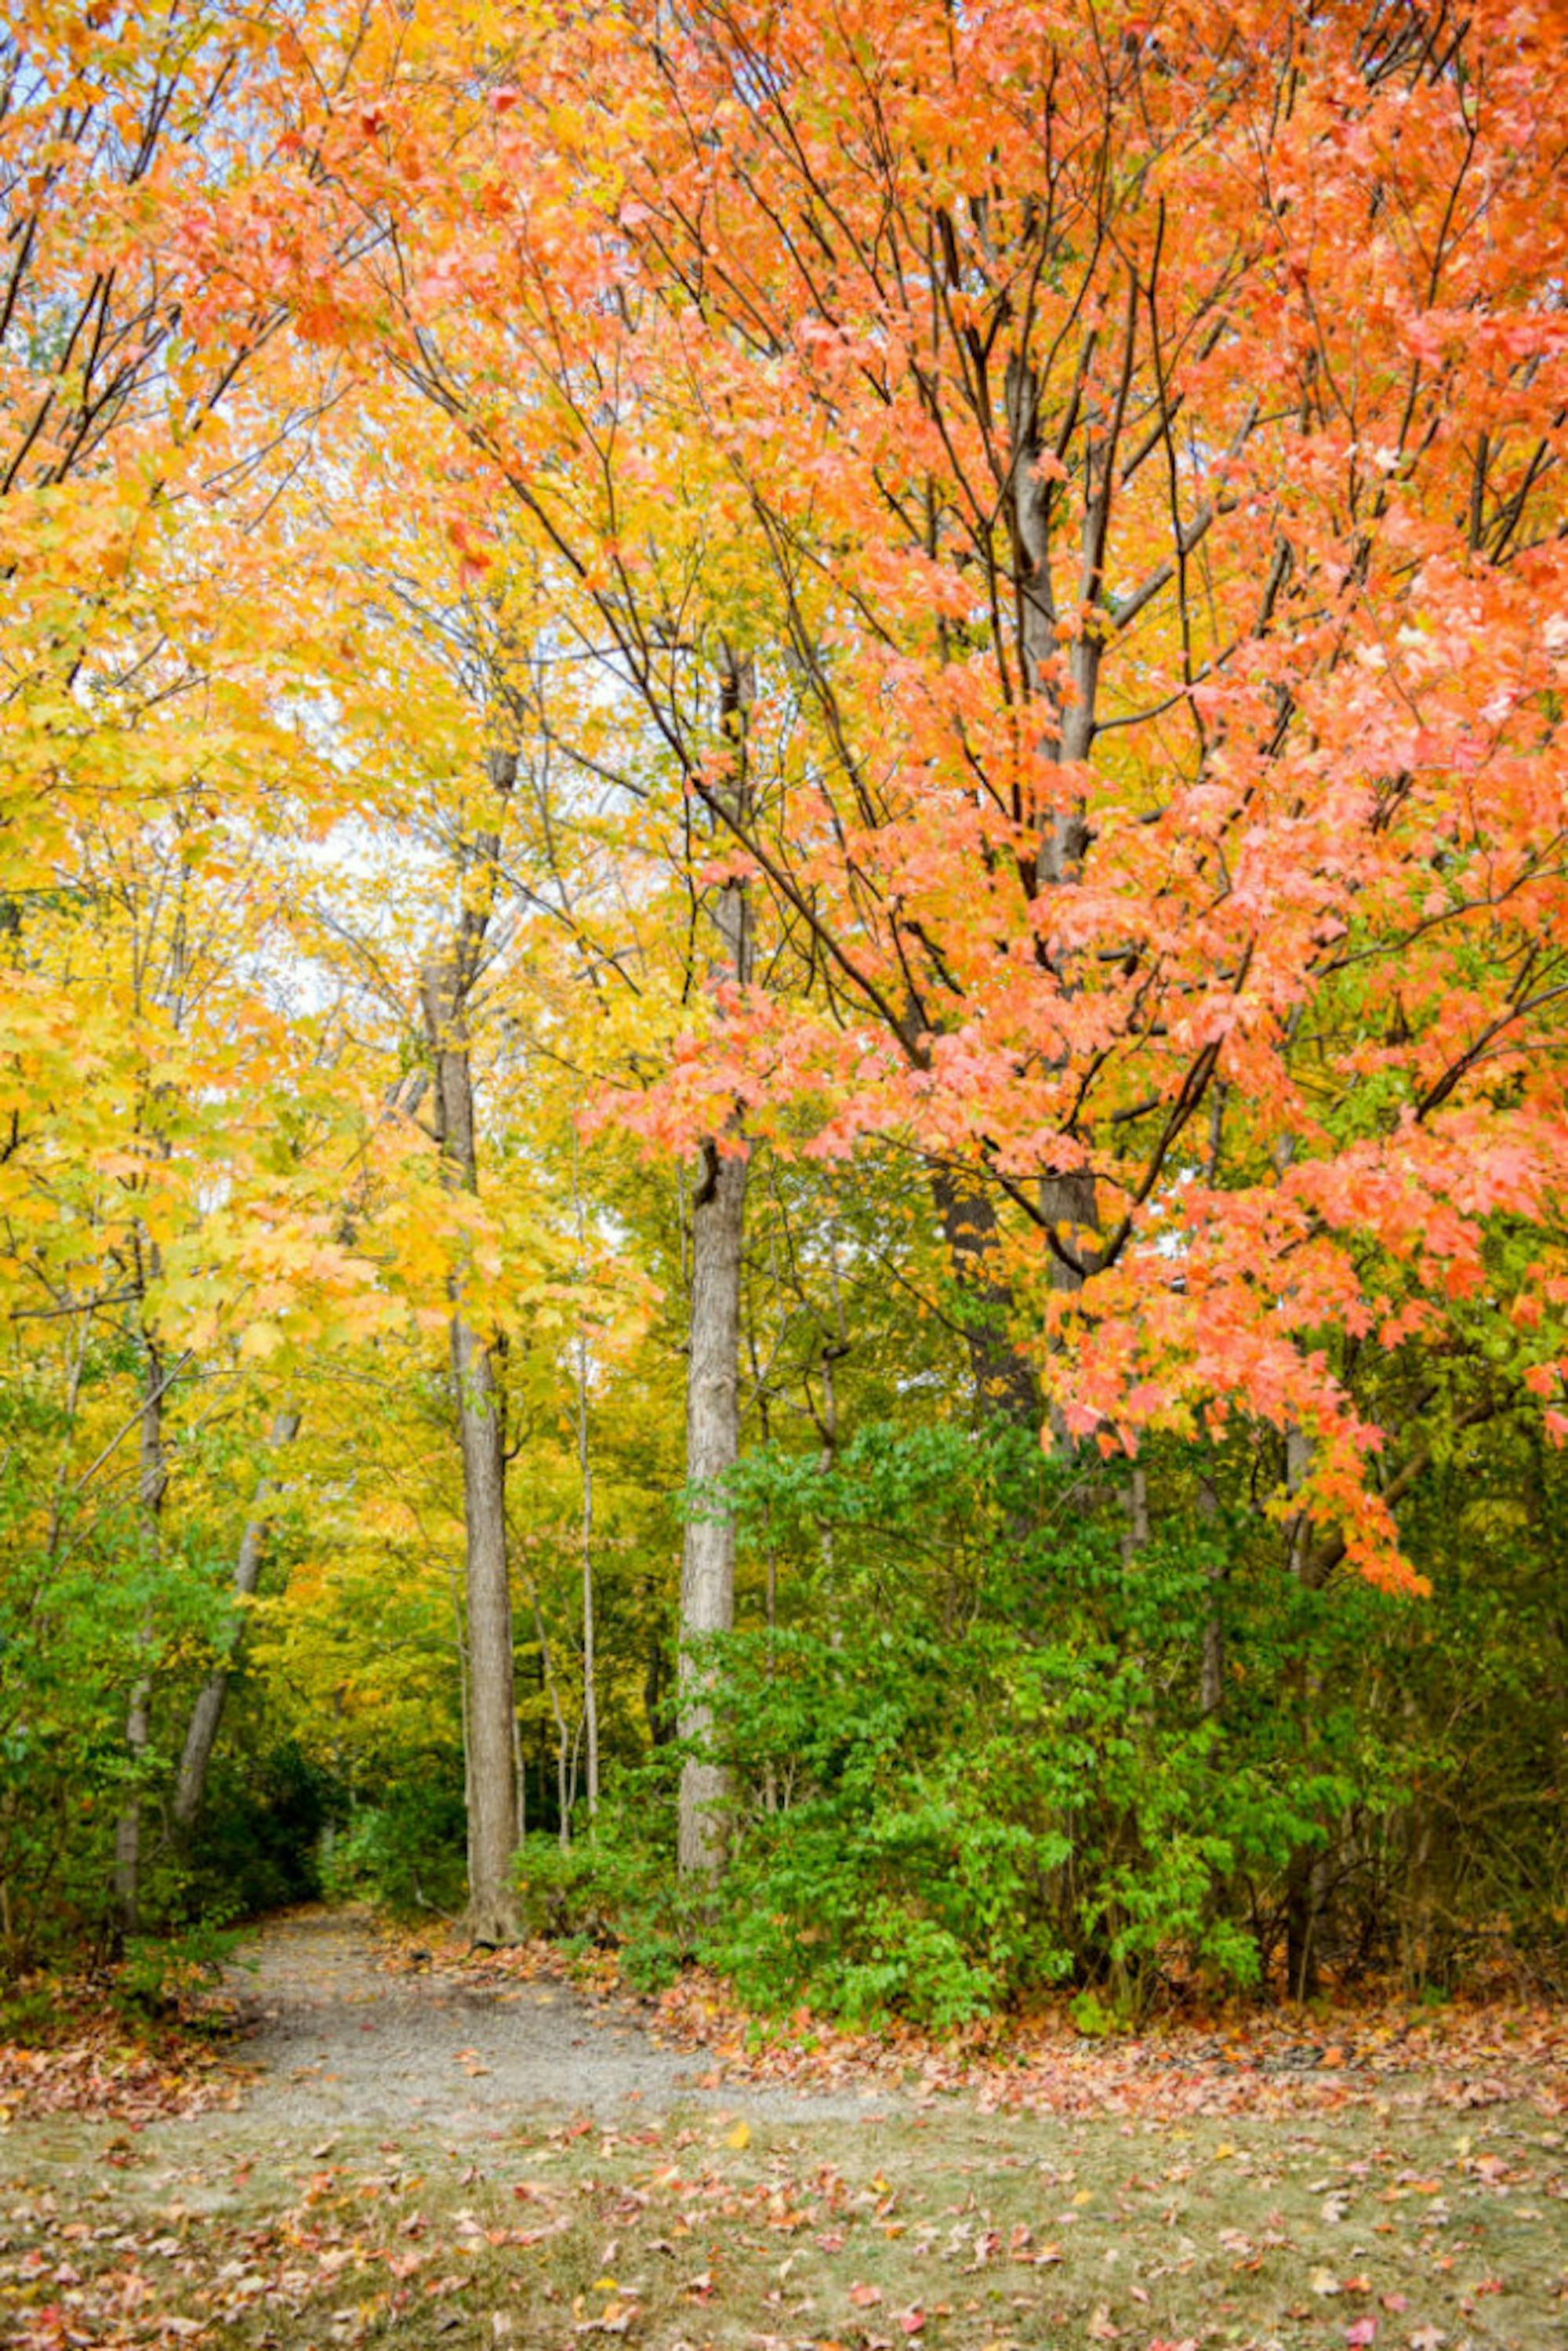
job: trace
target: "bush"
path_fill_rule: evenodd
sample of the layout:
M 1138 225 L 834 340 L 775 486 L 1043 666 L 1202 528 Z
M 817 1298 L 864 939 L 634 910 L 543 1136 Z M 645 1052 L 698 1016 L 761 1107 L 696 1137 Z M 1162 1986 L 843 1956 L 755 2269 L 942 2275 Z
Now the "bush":
M 731 1862 L 705 1949 L 751 2001 L 776 2008 L 805 1997 L 856 2024 L 900 2012 L 941 2028 L 967 2022 L 1027 1985 L 1055 1980 L 1071 1959 L 1051 1931 L 1042 1895 L 1071 1851 L 1058 1823 L 1030 1797 L 1017 1677 L 1009 1676 L 1005 1636 L 975 1629 L 946 1648 L 924 1627 L 872 1628 L 831 1643 L 808 1632 L 739 1636 L 726 1645 L 717 1734 L 736 1790 Z
M 828 1474 L 799 1457 L 753 1456 L 734 1485 L 745 1518 L 796 1553 L 797 1623 L 733 1635 L 714 1649 L 716 1750 L 731 1772 L 731 1864 L 702 1945 L 752 2001 L 774 2007 L 802 1997 L 858 2024 L 900 2014 L 945 2029 L 1064 1980 L 1106 1989 L 1117 2014 L 1141 2015 L 1173 1964 L 1235 1986 L 1259 1982 L 1268 1960 L 1293 1857 L 1327 1841 L 1329 1823 L 1355 1806 L 1387 1801 L 1398 1780 L 1399 1751 L 1343 1704 L 1300 1698 L 1303 1653 L 1332 1667 L 1335 1647 L 1364 1647 L 1396 1604 L 1361 1590 L 1337 1617 L 1277 1574 L 1255 1588 L 1248 1618 L 1228 1588 L 1238 1563 L 1235 1531 L 1207 1513 L 1169 1511 L 1131 1560 L 1118 1496 L 1107 1475 L 1047 1460 L 1016 1432 L 869 1430 Z M 1210 1614 L 1225 1607 L 1239 1689 L 1222 1714 L 1205 1715 L 1197 1687 Z
M 179 1932 L 159 1937 L 132 1937 L 127 1940 L 114 1986 L 117 2005 L 131 2017 L 161 2017 L 181 2010 L 195 1996 L 217 1984 L 225 1970 L 236 1961 L 241 1938 L 209 1922 L 198 1921 Z
M 517 1880 L 522 1920 L 529 1931 L 561 1940 L 619 1948 L 622 1974 L 635 1989 L 653 1992 L 671 1981 L 700 1945 L 700 1893 L 683 1887 L 672 1865 L 674 1844 L 674 1767 L 678 1760 L 665 1752 L 637 1767 L 611 1770 L 596 1824 L 563 1848 L 558 1838 L 538 1835 L 526 1840 L 517 1859 Z
M 462 1909 L 466 1891 L 465 1822 L 462 1777 L 430 1775 L 393 1785 L 381 1803 L 356 1809 L 342 1830 L 329 1833 L 324 1841 L 320 1869 L 321 1892 L 329 1900 L 365 1899 L 403 1915 L 434 1911 L 452 1916 Z

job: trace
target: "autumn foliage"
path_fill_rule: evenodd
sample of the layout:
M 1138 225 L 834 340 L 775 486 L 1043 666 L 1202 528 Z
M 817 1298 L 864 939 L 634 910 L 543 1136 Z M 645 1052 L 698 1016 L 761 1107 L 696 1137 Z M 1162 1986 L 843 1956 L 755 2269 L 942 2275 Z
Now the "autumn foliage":
M 45 1724 L 91 1753 L 101 1817 L 160 1846 L 184 1706 L 237 1652 L 225 1593 L 240 1529 L 266 1524 L 271 1560 L 231 1713 L 353 1845 L 367 1791 L 477 1801 L 476 1394 L 504 1484 L 490 1599 L 511 1621 L 519 1791 L 554 1831 L 610 1759 L 653 1774 L 628 1800 L 638 1853 L 666 1839 L 671 1734 L 722 1740 L 731 1855 L 761 1914 L 884 1918 L 952 1970 L 953 2008 L 1002 1999 L 1036 1975 L 1148 1984 L 1174 1938 L 1193 1962 L 1243 1970 L 1242 1945 L 1304 1988 L 1342 1899 L 1341 1949 L 1416 1970 L 1507 1914 L 1561 1943 L 1561 1467 L 1568 1430 L 1568 18 L 1554 0 L 30 9 L 0 47 L 1 1299 L 11 1317 L 0 1740 L 11 1740 L 22 1806 L 0 1797 L 0 1876 L 21 1949 L 57 1868 L 85 1920 L 105 1865 Z M 718 1491 L 687 1492 L 713 1201 L 729 1188 L 738 1241 L 728 1341 L 741 1453 Z M 713 1521 L 740 1548 L 729 1661 L 676 1647 L 672 1564 Z M 1453 1773 L 1468 1745 L 1533 1827 L 1472 1837 Z M 617 1900 L 677 1956 L 698 1930 L 640 1857 Z M 765 1992 L 791 1993 L 790 1962 L 746 1946 Z M 286 1468 L 268 1456 L 280 1411 L 299 1415 Z

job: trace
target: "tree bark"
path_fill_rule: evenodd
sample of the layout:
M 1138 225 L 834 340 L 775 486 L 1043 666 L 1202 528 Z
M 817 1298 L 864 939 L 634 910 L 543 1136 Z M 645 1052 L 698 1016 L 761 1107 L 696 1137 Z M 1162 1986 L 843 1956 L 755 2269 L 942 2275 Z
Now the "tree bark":
M 699 1499 L 685 1526 L 681 1587 L 679 1735 L 698 1746 L 683 1765 L 679 1796 L 677 1858 L 682 1874 L 714 1876 L 723 1865 L 726 1773 L 706 1748 L 713 1729 L 709 1667 L 691 1647 L 733 1626 L 735 1545 L 733 1515 L 714 1490 L 738 1458 L 742 1259 L 748 1162 L 736 1120 L 723 1137 L 708 1137 L 703 1145 L 703 1175 L 693 1204 L 685 1463 L 687 1482 Z M 751 662 L 726 648 L 720 683 L 720 715 L 732 761 L 727 789 L 741 825 L 748 814 L 746 726 L 755 686 Z M 743 985 L 749 975 L 750 914 L 745 883 L 730 880 L 718 892 L 712 916 L 718 944 L 710 972 L 716 984 Z
M 476 1942 L 504 1941 L 516 1933 L 517 1916 L 510 1872 L 518 1840 L 514 1743 L 515 1706 L 511 1610 L 505 1518 L 504 1425 L 490 1352 L 459 1311 L 451 1324 L 451 1357 L 460 1429 L 465 1495 L 470 1782 L 468 1829 L 469 1928 Z
M 595 1604 L 593 1566 L 593 1485 L 588 1413 L 586 1344 L 579 1338 L 579 1446 L 581 1494 L 581 1597 L 583 1640 L 583 1708 L 585 1748 L 586 1795 L 590 1823 L 597 1818 L 600 1787 L 600 1760 L 596 1677 Z
M 467 1639 L 469 1929 L 476 1942 L 507 1941 L 518 1930 L 512 1865 L 519 1837 L 517 1779 L 512 1619 L 506 1522 L 504 1402 L 495 1373 L 494 1349 L 465 1313 L 462 1270 L 452 1277 L 451 1369 L 459 1427 L 465 1503 Z M 468 1010 L 493 902 L 501 847 L 497 822 L 465 843 L 462 862 L 465 898 L 451 951 L 427 964 L 422 975 L 423 1008 L 433 1064 L 435 1129 L 447 1183 L 473 1194 L 478 1190 L 476 1133 Z M 493 749 L 487 758 L 497 810 L 516 785 L 516 755 Z
M 687 1646 L 732 1628 L 734 1599 L 735 1531 L 732 1513 L 713 1499 L 713 1489 L 737 1459 L 739 1440 L 738 1343 L 741 1262 L 748 1165 L 744 1156 L 722 1155 L 711 1141 L 706 1148 L 706 1176 L 695 1202 L 687 1395 L 686 1468 L 688 1482 L 702 1497 L 685 1531 L 681 1600 L 680 1735 L 684 1740 L 706 1741 L 713 1729 L 707 1668 Z M 687 1757 L 681 1780 L 678 1859 L 682 1872 L 715 1874 L 722 1865 L 726 1772 L 711 1757 Z
M 594 1528 L 594 1495 L 590 1410 L 590 1359 L 586 1332 L 580 1324 L 575 1344 L 577 1432 L 580 1489 L 580 1545 L 583 1659 L 583 1718 L 587 1806 L 591 1825 L 597 1818 L 600 1790 L 600 1759 L 596 1672 L 596 1633 L 593 1559 Z M 573 1126 L 573 1195 L 580 1275 L 587 1279 L 587 1224 L 581 1184 L 580 1150 L 575 1123 Z
M 1300 1845 L 1291 1855 L 1286 1873 L 1285 1907 L 1287 1995 L 1303 2001 L 1315 1996 L 1320 1982 L 1319 1924 L 1322 1907 L 1322 1851 L 1316 1842 Z M 1316 1590 L 1324 1579 L 1312 1544 L 1310 1522 L 1304 1510 L 1298 1514 L 1290 1530 L 1289 1573 L 1303 1589 Z M 1285 1431 L 1286 1490 L 1292 1496 L 1298 1494 L 1311 1471 L 1312 1456 L 1311 1439 L 1293 1423 Z M 1308 1656 L 1303 1655 L 1297 1675 L 1297 1697 L 1303 1725 L 1316 1701 L 1315 1677 Z
M 225 1706 L 232 1667 L 225 1663 L 207 1678 L 193 1705 L 183 1744 L 172 1804 L 172 1817 L 178 1828 L 188 1832 L 195 1822 L 204 1800 L 208 1771 Z M 260 1481 L 239 1546 L 233 1579 L 235 1595 L 248 1598 L 257 1588 L 267 1522 L 267 1507 L 275 1490 L 274 1479 L 267 1473 Z M 300 1414 L 285 1409 L 277 1413 L 268 1439 L 275 1454 L 293 1441 L 300 1426 Z
M 139 1468 L 139 1520 L 142 1552 L 149 1568 L 158 1559 L 161 1539 L 161 1514 L 167 1481 L 163 1431 L 163 1399 L 166 1384 L 160 1351 L 150 1336 L 144 1342 L 143 1399 L 140 1422 Z M 122 1934 L 136 1933 L 140 1920 L 143 1807 L 139 1787 L 134 1787 L 117 1821 L 113 1882 L 118 1925 Z M 143 1670 L 133 1684 L 127 1712 L 125 1743 L 134 1773 L 140 1773 L 150 1740 L 152 1680 Z M 139 1640 L 143 1652 L 152 1646 L 152 1628 L 145 1625 Z
M 1051 569 L 1055 486 L 1046 473 L 1039 375 L 1026 357 L 1015 353 L 1006 371 L 1005 393 L 1010 459 L 1008 507 L 1019 616 L 1019 659 L 1026 689 L 1048 717 L 1040 745 L 1052 764 L 1076 769 L 1088 759 L 1097 726 L 1097 701 L 1104 639 L 1099 627 L 1080 625 L 1068 642 L 1069 692 L 1058 685 L 1058 607 Z M 1114 458 L 1125 400 L 1134 314 L 1130 309 L 1126 361 L 1120 394 L 1087 451 L 1075 604 L 1084 613 L 1103 601 L 1104 555 L 1114 483 Z M 1038 1203 L 1053 1238 L 1050 1280 L 1058 1290 L 1078 1290 L 1092 1266 L 1100 1219 L 1094 1178 L 1085 1170 L 1068 1169 L 1040 1177 Z M 1036 879 L 1041 891 L 1068 889 L 1081 881 L 1090 842 L 1086 799 L 1081 788 L 1061 796 L 1039 820 Z M 1073 1445 L 1059 1412 L 1051 1412 L 1052 1447 L 1061 1454 Z M 1073 992 L 1071 969 L 1057 969 L 1063 992 Z
M 562 1851 L 570 1850 L 571 1802 L 569 1769 L 572 1740 L 559 1691 L 559 1686 L 554 1668 L 537 1583 L 530 1583 L 530 1595 L 539 1656 L 540 1680 L 550 1707 L 556 1728 L 556 1764 L 558 1807 L 558 1840 Z

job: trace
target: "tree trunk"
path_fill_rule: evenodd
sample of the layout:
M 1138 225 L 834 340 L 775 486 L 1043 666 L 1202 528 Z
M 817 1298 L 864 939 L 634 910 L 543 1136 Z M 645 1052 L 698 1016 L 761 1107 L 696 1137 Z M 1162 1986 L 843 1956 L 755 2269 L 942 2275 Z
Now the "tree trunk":
M 515 1707 L 511 1611 L 505 1519 L 504 1426 L 489 1350 L 458 1311 L 451 1325 L 452 1368 L 459 1416 L 465 1493 L 466 1600 L 471 1777 L 468 1829 L 469 1928 L 476 1942 L 501 1942 L 517 1932 L 517 1917 L 511 1871 L 518 1839 L 514 1746 Z
M 571 1740 L 546 1629 L 538 1583 L 530 1580 L 529 1592 L 538 1652 L 540 1686 L 549 1701 L 556 1728 L 555 1753 L 558 1804 L 558 1839 L 562 1851 L 570 1850 L 571 1795 L 569 1771 Z M 541 1761 L 541 1788 L 543 1783 L 543 1766 Z
M 694 1205 L 693 1264 L 687 1394 L 686 1468 L 688 1482 L 703 1498 L 687 1521 L 684 1548 L 681 1600 L 680 1735 L 684 1740 L 706 1741 L 713 1728 L 706 1667 L 686 1645 L 729 1630 L 733 1625 L 735 1534 L 732 1514 L 712 1499 L 712 1489 L 738 1458 L 739 1423 L 738 1355 L 742 1244 L 748 1166 L 744 1156 L 722 1155 L 711 1142 L 706 1147 L 706 1175 Z M 722 1808 L 727 1775 L 711 1757 L 688 1756 L 681 1780 L 678 1857 L 683 1873 L 716 1873 L 723 1862 Z
M 162 1509 L 167 1480 L 163 1435 L 163 1396 L 166 1384 L 160 1353 L 151 1337 L 145 1341 L 143 1398 L 140 1422 L 139 1512 L 141 1541 L 145 1562 L 150 1569 L 159 1555 Z M 116 1824 L 114 1888 L 118 1924 L 122 1934 L 135 1933 L 140 1922 L 142 1805 L 139 1786 L 134 1786 Z M 134 1774 L 141 1773 L 150 1739 L 152 1682 L 143 1671 L 133 1685 L 127 1712 L 125 1741 Z M 152 1646 L 152 1626 L 144 1625 L 138 1643 L 144 1652 Z
M 590 1359 L 586 1332 L 580 1324 L 575 1347 L 577 1430 L 580 1489 L 580 1544 L 583 1658 L 583 1718 L 587 1806 L 591 1825 L 597 1818 L 600 1790 L 600 1761 L 596 1675 L 596 1634 L 593 1566 L 594 1502 L 590 1412 Z M 573 1125 L 573 1190 L 580 1274 L 587 1278 L 587 1224 L 581 1184 L 580 1146 L 575 1120 Z
M 588 1415 L 586 1346 L 579 1340 L 579 1444 L 581 1492 L 581 1595 L 583 1642 L 583 1702 L 587 1805 L 590 1823 L 597 1818 L 600 1787 L 600 1761 L 596 1681 L 594 1582 L 593 1575 L 593 1486 Z
M 173 1821 L 184 1832 L 193 1826 L 204 1802 L 209 1767 L 224 1709 L 232 1667 L 225 1663 L 209 1677 L 195 1700 L 185 1737 L 172 1804 Z M 267 1508 L 276 1488 L 269 1473 L 260 1481 L 238 1549 L 234 1575 L 235 1594 L 247 1598 L 256 1591 L 267 1524 Z M 268 1439 L 275 1454 L 293 1441 L 300 1426 L 300 1414 L 284 1409 L 277 1414 Z
M 1071 690 L 1064 695 L 1060 684 L 1059 611 L 1051 571 L 1056 487 L 1046 468 L 1039 375 L 1023 355 L 1015 353 L 1007 366 L 1005 393 L 1010 458 L 1008 512 L 1019 613 L 1019 661 L 1026 689 L 1048 718 L 1039 746 L 1051 762 L 1074 770 L 1087 761 L 1093 743 L 1105 632 L 1080 622 L 1067 644 Z M 1078 1290 L 1092 1268 L 1100 1228 L 1095 1181 L 1088 1171 L 1071 1168 L 1041 1176 L 1038 1204 L 1051 1239 L 1051 1283 L 1059 1290 Z M 1124 371 L 1119 394 L 1090 447 L 1082 486 L 1083 503 L 1077 579 L 1068 582 L 1070 601 L 1082 615 L 1103 602 L 1104 551 L 1115 480 L 1115 455 L 1124 411 L 1128 376 Z M 1057 800 L 1040 817 L 1036 873 L 1041 892 L 1071 888 L 1081 882 L 1090 841 L 1086 799 L 1079 789 Z M 1057 1453 L 1071 1453 L 1073 1444 L 1059 1410 L 1051 1416 L 1051 1442 Z M 1063 991 L 1071 994 L 1075 986 L 1069 960 L 1057 968 Z M 1136 308 L 1129 308 L 1127 364 L 1129 371 Z
M 462 1268 L 452 1274 L 451 1365 L 460 1435 L 465 1503 L 467 1641 L 469 1929 L 477 1942 L 506 1941 L 517 1932 L 517 1913 L 511 1873 L 519 1836 L 511 1604 L 505 1513 L 505 1405 L 495 1373 L 495 1349 L 465 1314 Z M 494 829 L 479 831 L 465 846 L 461 862 L 465 897 L 451 952 L 427 964 L 422 975 L 423 1008 L 433 1064 L 435 1127 L 447 1182 L 471 1193 L 478 1192 L 476 1134 L 468 1010 L 493 902 L 500 852 L 499 820 Z M 516 782 L 516 755 L 495 749 L 488 756 L 489 778 L 497 806 L 506 801 Z
M 742 1256 L 748 1162 L 737 1121 L 724 1138 L 709 1137 L 703 1146 L 703 1176 L 693 1204 L 685 1467 L 687 1482 L 700 1499 L 685 1527 L 681 1587 L 680 1736 L 703 1747 L 712 1736 L 709 1668 L 687 1646 L 731 1629 L 734 1605 L 735 1531 L 732 1515 L 713 1492 L 738 1458 Z M 683 1874 L 715 1876 L 723 1864 L 726 1773 L 709 1753 L 689 1754 L 683 1767 L 679 1795 L 678 1865 Z M 755 683 L 751 662 L 726 649 L 720 684 L 720 716 L 732 762 L 727 787 L 742 825 L 749 806 L 746 734 Z M 719 890 L 712 915 L 718 943 L 710 975 L 720 985 L 744 984 L 749 975 L 750 914 L 744 883 L 730 881 Z
M 1297 1847 L 1287 1865 L 1285 1911 L 1287 1996 L 1303 2001 L 1315 1996 L 1319 1984 L 1319 1922 L 1322 1907 L 1322 1847 L 1314 1842 Z M 1312 1546 L 1310 1522 L 1303 1509 L 1293 1520 L 1290 1532 L 1289 1573 L 1304 1589 L 1314 1590 L 1322 1579 Z M 1293 1424 L 1285 1435 L 1286 1488 L 1291 1497 L 1298 1493 L 1311 1471 L 1312 1441 Z M 1297 1672 L 1297 1700 L 1304 1730 L 1316 1699 L 1315 1677 L 1308 1653 L 1303 1653 Z

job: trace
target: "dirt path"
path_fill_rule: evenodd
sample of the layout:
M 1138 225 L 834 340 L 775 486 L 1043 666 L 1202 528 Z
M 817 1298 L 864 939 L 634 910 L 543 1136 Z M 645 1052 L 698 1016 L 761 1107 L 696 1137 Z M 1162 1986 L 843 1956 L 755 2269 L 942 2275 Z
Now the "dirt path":
M 606 2120 L 727 2103 L 727 2093 L 702 2085 L 706 2065 L 658 2046 L 633 2004 L 594 2001 L 559 1981 L 526 1982 L 507 1989 L 466 1985 L 445 1971 L 413 1972 L 390 1966 L 388 1948 L 369 1922 L 351 1914 L 308 1913 L 269 1923 L 231 1980 L 250 2032 L 243 2053 L 262 2071 L 246 2104 L 256 2123 L 293 2136 L 361 2127 L 390 2130 L 422 2126 L 443 2138 L 469 2138 L 514 2130 L 529 2120 L 587 2113 Z M 855 2119 L 890 2106 L 886 2093 L 841 2096 L 747 2090 L 747 2110 L 779 2119 Z

